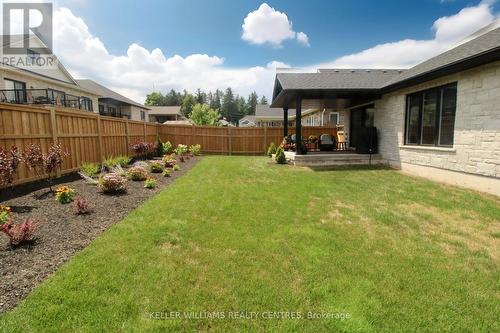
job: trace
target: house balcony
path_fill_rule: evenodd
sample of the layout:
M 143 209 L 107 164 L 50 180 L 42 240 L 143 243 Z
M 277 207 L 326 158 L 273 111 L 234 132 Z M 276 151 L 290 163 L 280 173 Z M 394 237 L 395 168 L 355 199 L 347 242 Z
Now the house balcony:
M 0 102 L 17 104 L 40 105 L 51 105 L 77 109 L 89 111 L 93 111 L 92 101 L 90 98 L 68 94 L 64 92 L 50 89 L 12 89 L 8 90 L 0 90 Z

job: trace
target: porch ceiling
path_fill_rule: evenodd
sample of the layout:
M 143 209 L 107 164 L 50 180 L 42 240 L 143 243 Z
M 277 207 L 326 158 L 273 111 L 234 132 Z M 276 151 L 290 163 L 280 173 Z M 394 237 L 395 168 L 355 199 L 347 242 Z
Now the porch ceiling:
M 285 89 L 278 92 L 272 102 L 271 107 L 276 108 L 285 107 L 292 108 L 296 108 L 296 104 L 297 96 L 301 96 L 302 100 L 307 99 L 319 99 L 324 101 L 324 107 L 329 108 L 327 107 L 335 105 L 335 100 L 340 99 L 345 99 L 349 100 L 348 107 L 362 104 L 373 101 L 380 98 L 380 91 L 377 89 L 353 89 L 349 90 L 327 89 L 311 89 L 305 90 Z

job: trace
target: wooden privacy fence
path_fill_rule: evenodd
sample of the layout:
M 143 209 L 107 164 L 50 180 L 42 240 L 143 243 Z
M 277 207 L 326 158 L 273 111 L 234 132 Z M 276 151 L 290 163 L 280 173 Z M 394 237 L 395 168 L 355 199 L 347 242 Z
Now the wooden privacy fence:
M 219 127 L 156 124 L 103 116 L 91 112 L 72 109 L 40 107 L 0 103 L 0 147 L 7 149 L 14 145 L 23 150 L 28 144 L 33 143 L 39 144 L 45 154 L 52 142 L 58 141 L 69 154 L 65 159 L 62 168 L 63 173 L 76 171 L 84 162 L 100 162 L 106 157 L 121 155 L 131 155 L 129 145 L 135 141 L 155 141 L 159 134 L 162 141 L 170 141 L 173 145 L 182 144 L 201 144 L 203 153 L 214 154 L 220 154 L 263 155 L 271 141 L 279 145 L 283 136 L 283 128 L 268 128 L 264 127 L 254 128 Z M 36 178 L 34 173 L 21 164 L 13 182 L 17 184 L 31 181 Z M 303 138 L 310 135 L 333 134 L 337 130 L 333 127 L 303 127 Z M 294 128 L 290 128 L 290 134 L 294 132 Z
M 254 127 L 250 128 L 230 127 L 196 126 L 184 125 L 160 125 L 158 128 L 162 141 L 170 141 L 173 145 L 182 144 L 201 144 L 202 148 L 202 152 L 212 154 L 226 154 L 230 155 L 234 154 L 245 155 L 261 155 L 265 153 L 270 143 L 280 144 L 283 138 L 283 127 Z M 319 136 L 324 133 L 333 135 L 336 134 L 336 127 L 302 127 L 302 134 L 303 138 L 313 135 Z M 295 127 L 289 127 L 289 134 L 295 133 Z

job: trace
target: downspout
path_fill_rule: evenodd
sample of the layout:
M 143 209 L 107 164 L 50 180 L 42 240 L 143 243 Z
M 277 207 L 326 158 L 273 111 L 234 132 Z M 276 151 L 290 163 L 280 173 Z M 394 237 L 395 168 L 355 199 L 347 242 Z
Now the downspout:
M 324 124 L 324 113 L 326 112 L 326 108 L 324 108 L 321 114 L 321 125 L 323 128 Z

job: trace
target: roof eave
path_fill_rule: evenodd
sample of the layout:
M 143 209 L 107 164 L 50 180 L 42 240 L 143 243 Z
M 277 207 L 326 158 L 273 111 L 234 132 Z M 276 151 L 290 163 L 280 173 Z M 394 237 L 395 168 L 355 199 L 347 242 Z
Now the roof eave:
M 470 69 L 476 67 L 500 60 L 500 46 L 498 47 L 470 57 L 451 63 L 418 75 L 386 86 L 381 89 L 381 93 L 385 94 L 408 87 L 412 86 L 435 79 Z

